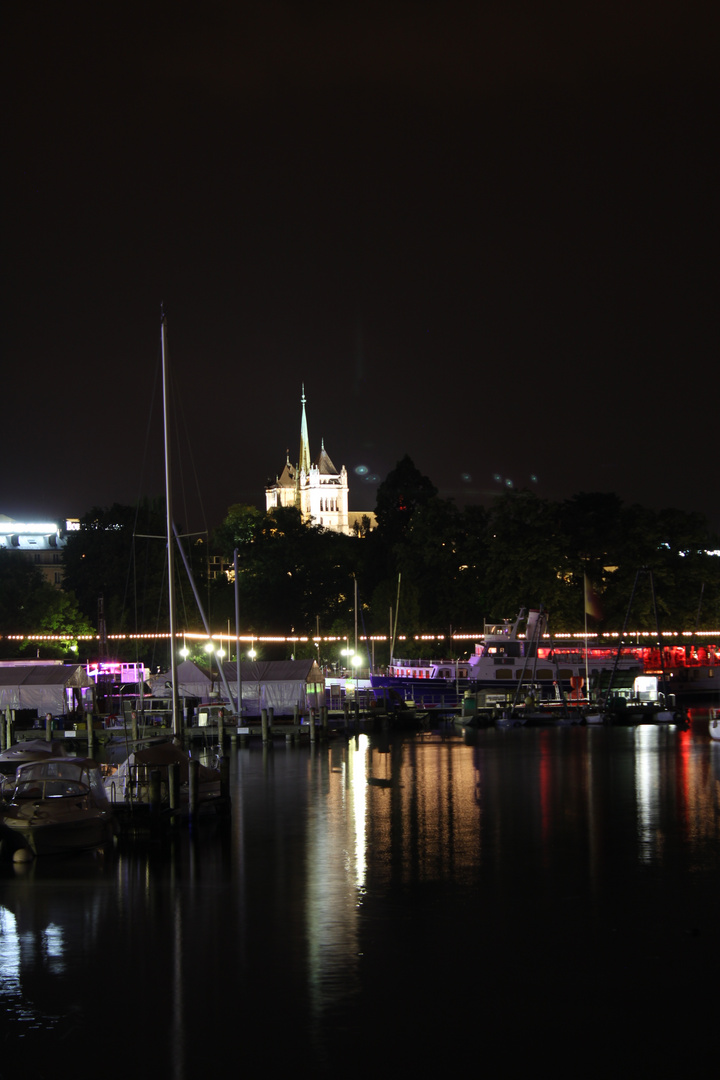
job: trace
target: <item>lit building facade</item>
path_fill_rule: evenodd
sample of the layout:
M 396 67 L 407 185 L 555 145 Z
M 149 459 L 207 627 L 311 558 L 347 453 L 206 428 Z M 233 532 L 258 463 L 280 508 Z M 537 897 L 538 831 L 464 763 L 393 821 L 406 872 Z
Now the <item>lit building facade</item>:
M 291 463 L 288 451 L 285 465 L 280 475 L 266 489 L 266 509 L 270 511 L 277 507 L 297 507 L 300 511 L 304 522 L 349 535 L 351 531 L 348 508 L 349 491 L 347 471 L 344 465 L 338 471 L 326 451 L 322 440 L 320 454 L 312 462 L 310 456 L 305 393 L 303 384 L 301 401 L 302 407 L 299 462 L 295 465 Z
M 15 553 L 20 557 L 31 563 L 39 570 L 46 582 L 59 587 L 64 578 L 63 550 L 66 544 L 66 537 L 55 522 L 37 523 L 19 522 L 0 514 L 0 549 Z M 67 521 L 65 531 L 74 527 L 74 521 Z

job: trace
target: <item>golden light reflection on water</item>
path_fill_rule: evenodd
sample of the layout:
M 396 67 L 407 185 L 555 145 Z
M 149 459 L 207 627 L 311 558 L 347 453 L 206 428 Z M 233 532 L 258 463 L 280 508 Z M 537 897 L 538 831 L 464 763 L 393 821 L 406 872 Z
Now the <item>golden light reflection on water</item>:
M 180 1078 L 187 1054 L 199 1052 L 192 1026 L 200 1008 L 216 1012 L 230 1038 L 235 1010 L 278 1000 L 308 1017 L 319 1045 L 324 1040 L 328 1014 L 351 1016 L 368 991 L 383 996 L 391 968 L 419 978 L 416 953 L 419 934 L 430 955 L 442 958 L 448 945 L 446 917 L 456 910 L 491 918 L 481 938 L 484 960 L 524 929 L 524 956 L 556 921 L 556 941 L 570 924 L 592 944 L 600 921 L 587 931 L 582 921 L 590 910 L 609 912 L 641 876 L 657 882 L 664 902 L 673 888 L 682 906 L 688 869 L 704 879 L 716 869 L 720 824 L 720 745 L 711 744 L 706 731 L 649 728 L 480 731 L 471 741 L 446 733 L 397 738 L 362 735 L 308 748 L 238 753 L 233 760 L 233 823 L 225 839 L 183 837 L 181 843 L 125 849 L 106 865 L 88 864 L 73 876 L 36 865 L 21 877 L 5 868 L 0 911 L 0 1001 L 21 1016 L 34 1000 L 50 1025 L 56 1000 L 59 1014 L 86 1008 L 87 976 L 100 955 L 115 1001 L 141 993 L 157 1004 L 171 1050 L 161 1052 Z M 224 996 L 206 1001 L 205 986 L 221 982 Z M 538 948 L 537 971 L 553 959 Z M 457 949 L 476 948 L 470 936 Z

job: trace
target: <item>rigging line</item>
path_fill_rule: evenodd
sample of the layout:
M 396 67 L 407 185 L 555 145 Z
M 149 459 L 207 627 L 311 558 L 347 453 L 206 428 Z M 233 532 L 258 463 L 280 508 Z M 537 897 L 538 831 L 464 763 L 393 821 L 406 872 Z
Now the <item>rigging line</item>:
M 175 436 L 177 447 L 177 457 L 179 462 L 184 514 L 187 528 L 189 528 L 189 516 L 186 493 L 185 476 L 182 466 L 184 461 L 181 452 L 180 436 L 182 427 L 183 442 L 190 465 L 194 485 L 203 525 L 203 531 L 208 532 L 207 520 L 195 458 L 193 452 L 193 444 L 182 397 L 179 392 L 171 372 L 171 401 L 176 419 L 175 428 Z
M 135 541 L 135 537 L 138 531 L 138 520 L 142 498 L 142 492 L 145 481 L 149 452 L 150 438 L 152 430 L 152 418 L 159 380 L 161 360 L 161 342 L 158 341 L 156 354 L 155 375 L 152 386 L 147 416 L 139 483 L 135 505 L 135 515 L 133 527 L 133 536 L 130 559 L 121 609 L 121 622 L 123 622 L 127 604 L 131 573 L 132 571 L 133 601 L 135 632 L 138 633 L 137 552 Z M 139 648 L 139 639 L 136 639 L 135 652 L 135 658 L 137 661 Z
M 358 599 L 360 610 L 361 622 L 363 634 L 365 642 L 368 664 L 368 668 L 371 669 L 371 653 L 370 640 L 366 628 L 364 611 L 358 594 Z
M 186 529 L 190 529 L 190 519 L 184 465 L 185 456 L 182 452 L 184 447 L 189 461 L 203 528 L 197 535 L 205 534 L 205 551 L 209 554 L 209 532 L 203 496 L 193 449 L 193 443 L 182 396 L 171 371 L 170 382 L 171 409 L 175 422 L 173 426 L 176 450 L 175 454 L 179 467 L 176 474 L 180 479 L 183 509 Z M 206 603 L 208 614 L 210 616 L 211 594 L 209 574 L 205 573 L 207 594 Z M 186 625 L 190 623 L 185 609 Z M 182 443 L 180 438 L 181 428 L 183 436 Z
M 151 655 L 152 659 L 151 670 L 155 665 L 155 660 L 156 650 L 159 649 L 161 640 L 159 628 L 162 615 L 162 622 L 166 625 L 166 620 L 162 612 L 161 607 L 166 594 L 167 568 L 166 561 L 163 559 L 163 564 L 161 588 L 158 595 L 158 603 L 156 615 L 156 634 L 158 635 L 153 641 L 153 646 Z M 173 646 L 172 640 L 169 645 Z

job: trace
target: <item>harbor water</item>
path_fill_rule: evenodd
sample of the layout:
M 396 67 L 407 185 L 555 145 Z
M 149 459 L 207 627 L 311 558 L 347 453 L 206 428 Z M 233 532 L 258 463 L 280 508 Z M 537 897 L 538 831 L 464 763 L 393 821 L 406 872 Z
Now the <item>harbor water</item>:
M 281 1067 L 320 1077 L 490 1068 L 508 1077 L 544 1069 L 563 1076 L 690 1066 L 713 1043 L 720 964 L 720 744 L 709 740 L 706 719 L 699 715 L 685 732 L 674 727 L 487 729 L 466 736 L 450 728 L 418 734 L 338 736 L 325 744 L 232 750 L 230 821 L 206 820 L 161 840 L 124 840 L 114 852 L 0 865 L 0 1076 L 56 1077 L 59 1069 L 116 1078 L 232 1076 L 249 1067 L 272 1076 Z

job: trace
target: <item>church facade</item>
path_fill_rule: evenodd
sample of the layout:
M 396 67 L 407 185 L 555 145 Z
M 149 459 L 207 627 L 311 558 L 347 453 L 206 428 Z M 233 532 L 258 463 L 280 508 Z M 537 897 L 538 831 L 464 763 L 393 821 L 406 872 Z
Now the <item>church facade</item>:
M 344 466 L 338 471 L 329 456 L 322 440 L 320 454 L 312 461 L 310 456 L 305 393 L 303 384 L 301 401 L 302 407 L 299 462 L 295 465 L 291 463 L 288 450 L 284 469 L 266 489 L 266 509 L 269 511 L 277 507 L 295 506 L 300 510 L 304 522 L 349 535 L 352 531 L 348 508 L 349 492 L 347 471 Z

